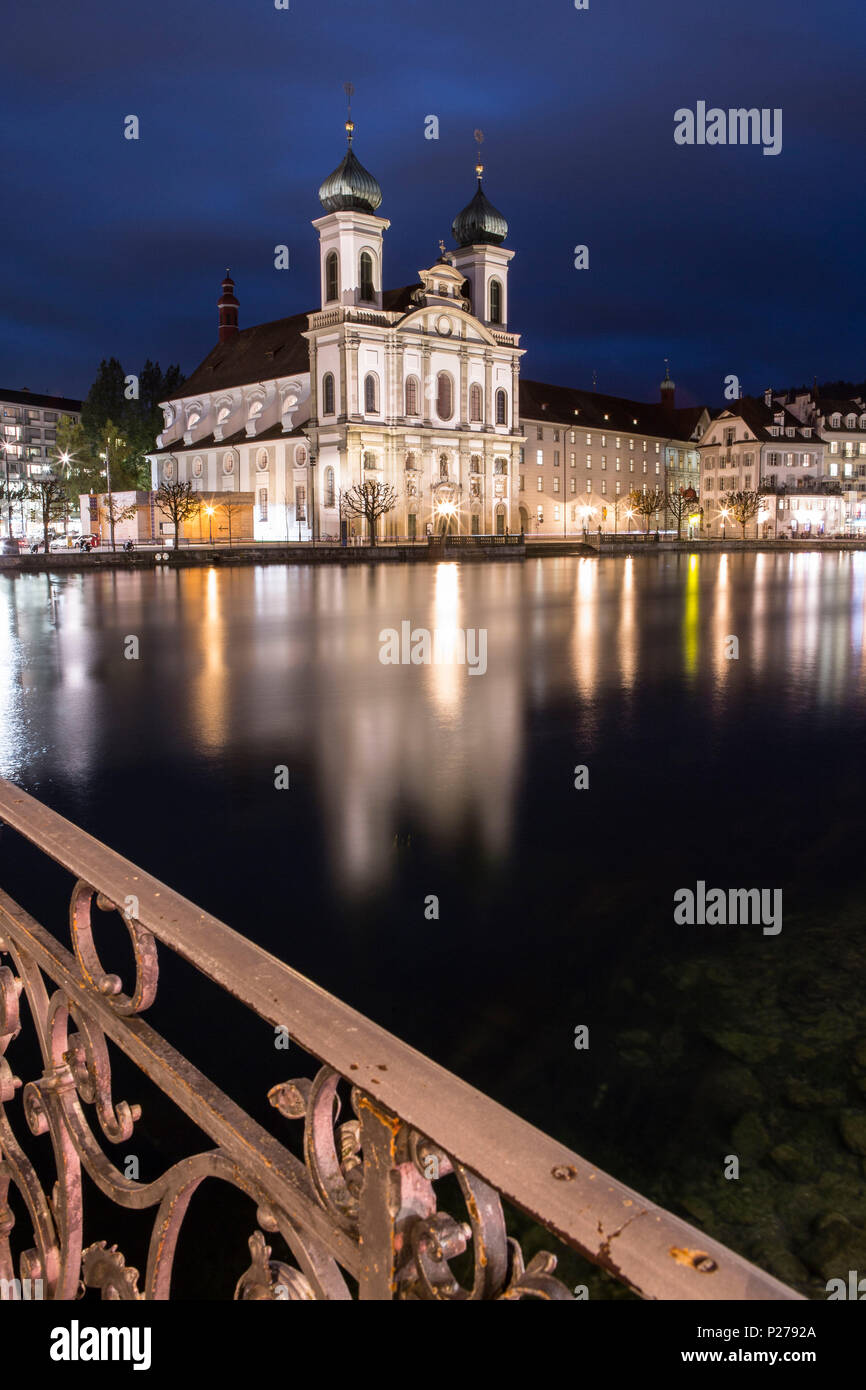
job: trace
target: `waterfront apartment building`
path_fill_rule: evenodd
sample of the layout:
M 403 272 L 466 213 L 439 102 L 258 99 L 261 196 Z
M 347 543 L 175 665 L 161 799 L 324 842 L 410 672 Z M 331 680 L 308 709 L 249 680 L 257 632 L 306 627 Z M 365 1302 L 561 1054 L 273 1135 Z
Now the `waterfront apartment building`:
M 10 481 L 19 482 L 29 478 L 37 478 L 50 471 L 55 453 L 57 426 L 63 417 L 79 420 L 82 404 L 79 400 L 35 393 L 27 390 L 11 390 L 0 388 L 0 436 L 9 465 Z
M 805 408 L 806 397 L 780 396 L 768 390 L 762 398 L 742 397 L 713 419 L 700 440 L 700 495 L 707 535 L 738 534 L 738 526 L 727 513 L 725 499 L 730 492 L 766 489 L 764 504 L 746 532 L 762 537 L 839 533 L 845 526 L 846 505 L 840 482 L 825 473 L 825 443 L 818 419 Z
M 203 494 L 230 493 L 253 497 L 256 540 L 303 540 L 367 534 L 364 522 L 341 515 L 340 495 L 366 481 L 391 486 L 398 501 L 379 521 L 379 538 L 421 540 L 432 532 L 553 535 L 590 529 L 614 530 L 619 501 L 630 489 L 699 484 L 697 439 L 710 419 L 707 411 L 675 409 L 673 382 L 665 381 L 660 402 L 652 405 L 520 380 L 523 349 L 509 322 L 509 271 L 514 252 L 504 247 L 508 224 L 482 191 L 483 166 L 477 165 L 477 191 L 451 225 L 456 246 L 420 272 L 418 282 L 393 290 L 384 289 L 384 235 L 391 223 L 378 215 L 382 190 L 354 153 L 351 121 L 347 155 L 318 191 L 324 214 L 312 222 L 319 239 L 319 306 L 303 313 L 241 330 L 234 282 L 227 271 L 218 305 L 219 341 L 183 386 L 183 396 L 161 403 L 166 424 L 150 457 L 153 486 L 181 479 Z
M 527 442 L 519 449 L 518 498 L 518 528 L 534 538 L 578 536 L 583 532 L 645 530 L 647 518 L 629 515 L 628 496 L 634 491 L 699 490 L 700 464 L 697 442 L 709 425 L 710 415 L 706 407 L 675 408 L 675 385 L 667 376 L 661 387 L 661 402 L 653 404 L 520 379 L 520 418 Z M 670 529 L 676 525 L 663 509 L 650 519 L 650 529 Z

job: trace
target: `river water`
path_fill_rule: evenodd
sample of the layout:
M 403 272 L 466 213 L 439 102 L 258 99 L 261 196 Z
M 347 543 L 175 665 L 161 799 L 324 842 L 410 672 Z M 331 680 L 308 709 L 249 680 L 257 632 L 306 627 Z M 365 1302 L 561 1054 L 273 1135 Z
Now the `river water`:
M 555 557 L 516 563 L 247 568 L 0 578 L 0 771 L 380 1023 L 615 1174 L 817 1297 L 835 1265 L 855 1258 L 866 1222 L 866 1044 L 863 816 L 866 553 L 717 554 L 598 559 Z M 760 925 L 679 925 L 673 895 L 697 886 L 781 890 L 783 930 L 766 934 Z M 383 631 L 486 632 L 486 665 L 382 663 Z M 0 842 L 0 874 L 22 898 L 40 898 L 13 836 Z M 253 1071 L 253 1059 L 230 1047 L 215 1018 L 210 1057 L 229 1051 L 236 1094 Z M 161 1006 L 188 1046 L 195 980 Z M 723 1176 L 730 1154 L 739 1157 L 739 1179 Z M 277 768 L 287 769 L 289 789 L 276 789 Z M 575 1047 L 577 1028 L 588 1028 L 588 1047 Z

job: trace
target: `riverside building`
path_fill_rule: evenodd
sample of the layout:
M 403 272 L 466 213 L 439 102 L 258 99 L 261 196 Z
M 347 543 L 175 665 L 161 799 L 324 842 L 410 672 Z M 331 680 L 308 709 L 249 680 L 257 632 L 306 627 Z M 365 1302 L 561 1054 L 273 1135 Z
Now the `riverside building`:
M 420 272 L 416 284 L 385 289 L 385 235 L 391 223 L 379 214 L 383 192 L 353 151 L 354 126 L 349 120 L 347 155 L 318 190 L 323 213 L 312 222 L 319 239 L 319 304 L 308 312 L 241 329 L 234 281 L 227 271 L 218 305 L 219 342 L 183 385 L 183 396 L 161 403 L 166 424 L 150 457 L 153 485 L 186 480 L 213 512 L 228 493 L 249 517 L 255 540 L 310 541 L 366 532 L 366 522 L 341 518 L 340 494 L 369 479 L 394 487 L 398 504 L 378 521 L 380 540 L 417 540 L 444 530 L 472 535 L 518 533 L 552 537 L 626 525 L 623 501 L 629 490 L 699 485 L 698 439 L 710 421 L 708 411 L 674 407 L 674 384 L 666 377 L 657 405 L 520 380 L 523 349 L 509 317 L 509 277 L 514 251 L 506 248 L 507 222 L 483 192 L 480 157 L 475 194 L 451 224 L 455 244 Z M 189 539 L 199 539 L 200 524 L 194 520 L 184 527 Z

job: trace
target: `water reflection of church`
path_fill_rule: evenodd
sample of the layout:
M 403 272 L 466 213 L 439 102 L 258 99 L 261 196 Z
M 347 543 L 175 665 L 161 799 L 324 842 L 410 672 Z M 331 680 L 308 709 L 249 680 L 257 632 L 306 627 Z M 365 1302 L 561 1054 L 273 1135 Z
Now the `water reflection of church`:
M 347 155 L 318 191 L 324 214 L 312 222 L 319 236 L 320 308 L 241 330 L 233 280 L 227 271 L 219 304 L 219 341 L 184 385 L 182 397 L 162 403 L 166 425 L 150 458 L 154 483 L 187 479 L 210 507 L 216 493 L 235 493 L 238 507 L 251 510 L 257 540 L 336 538 L 340 530 L 339 494 L 360 481 L 373 480 L 392 485 L 399 502 L 379 523 L 379 537 L 421 539 L 431 530 L 481 534 L 523 530 L 547 535 L 603 525 L 631 487 L 657 487 L 679 439 L 679 467 L 688 474 L 697 414 L 673 410 L 673 382 L 655 406 L 521 380 L 519 335 L 509 330 L 509 265 L 515 253 L 503 246 L 509 227 L 482 191 L 483 166 L 478 162 L 476 193 L 451 224 L 455 247 L 419 273 L 419 282 L 393 290 L 384 290 L 384 234 L 391 222 L 378 215 L 382 189 L 354 155 L 352 121 L 347 122 Z M 628 431 L 630 444 L 614 434 Z

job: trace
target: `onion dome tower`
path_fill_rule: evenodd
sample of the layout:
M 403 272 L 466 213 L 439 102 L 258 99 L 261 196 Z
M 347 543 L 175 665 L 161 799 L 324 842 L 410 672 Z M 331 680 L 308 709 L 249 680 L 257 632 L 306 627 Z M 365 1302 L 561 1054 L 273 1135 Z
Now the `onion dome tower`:
M 352 85 L 344 84 L 349 102 L 346 124 L 347 151 L 341 163 L 321 184 L 318 195 L 326 215 L 312 222 L 320 237 L 321 307 L 365 305 L 382 308 L 382 290 L 383 232 L 390 226 L 390 222 L 375 215 L 382 202 L 382 190 L 376 179 L 358 160 L 352 147 L 355 128 L 351 113 Z
M 476 169 L 477 189 L 472 199 L 453 221 L 452 232 L 458 249 L 452 254 L 452 263 L 462 271 L 468 285 L 473 314 L 488 326 L 505 328 L 507 323 L 507 286 L 508 264 L 515 253 L 501 246 L 508 232 L 507 221 L 485 196 L 482 187 L 484 168 L 481 158 L 482 131 L 476 129 L 475 136 L 478 147 Z
M 480 244 L 499 245 L 504 241 L 508 231 L 508 224 L 504 217 L 487 199 L 482 188 L 484 167 L 481 162 L 479 149 L 479 158 L 476 166 L 477 188 L 472 200 L 455 218 L 452 225 L 452 233 L 459 248 Z

